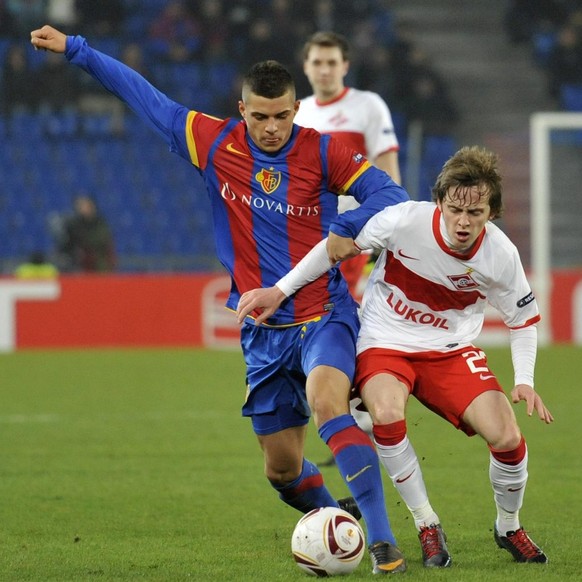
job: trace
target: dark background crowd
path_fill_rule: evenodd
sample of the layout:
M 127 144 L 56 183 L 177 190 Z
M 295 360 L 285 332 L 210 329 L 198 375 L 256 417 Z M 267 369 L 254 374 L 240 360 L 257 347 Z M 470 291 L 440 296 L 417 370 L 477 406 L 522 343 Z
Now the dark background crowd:
M 510 0 L 505 19 L 506 34 L 511 42 L 517 45 L 524 44 L 530 47 L 533 61 L 545 72 L 547 80 L 547 91 L 557 108 L 576 110 L 582 110 L 582 0 Z
M 221 116 L 237 115 L 240 74 L 255 62 L 269 58 L 279 60 L 294 73 L 299 96 L 310 94 L 310 88 L 302 72 L 301 47 L 309 35 L 318 30 L 334 30 L 347 36 L 352 44 L 353 56 L 349 82 L 355 86 L 377 92 L 386 100 L 396 117 L 421 118 L 438 131 L 452 131 L 458 115 L 443 80 L 431 65 L 428 58 L 411 40 L 405 26 L 396 22 L 389 2 L 378 0 L 251 0 L 232 2 L 217 0 L 36 0 L 20 1 L 0 0 L 0 53 L 2 64 L 2 112 L 7 115 L 16 110 L 42 110 L 59 111 L 72 107 L 86 108 L 96 107 L 96 96 L 103 91 L 79 71 L 67 66 L 59 56 L 31 56 L 31 47 L 24 43 L 32 29 L 47 21 L 65 32 L 83 34 L 95 46 L 127 63 L 177 100 Z
M 68 33 L 85 35 L 92 46 L 130 65 L 177 102 L 221 117 L 236 116 L 241 76 L 253 62 L 270 58 L 283 62 L 295 76 L 299 98 L 312 93 L 302 70 L 301 49 L 308 36 L 318 30 L 335 30 L 349 38 L 353 54 L 347 84 L 379 93 L 390 107 L 401 148 L 400 162 L 406 188 L 408 142 L 411 126 L 419 126 L 433 159 L 419 160 L 429 170 L 422 184 L 431 184 L 442 162 L 455 150 L 455 129 L 463 122 L 446 80 L 415 41 L 407 23 L 396 19 L 392 0 L 236 0 L 0 0 L 0 136 L 5 144 L 0 159 L 3 187 L 0 193 L 0 273 L 12 270 L 13 264 L 38 250 L 58 259 L 60 233 L 80 191 L 90 192 L 100 215 L 110 223 L 118 260 L 107 263 L 120 270 L 186 270 L 215 268 L 203 186 L 186 163 L 157 164 L 160 155 L 168 157 L 166 146 L 144 128 L 125 107 L 76 67 L 70 67 L 60 55 L 34 51 L 28 40 L 30 31 L 47 22 Z M 547 71 L 549 91 L 559 105 L 565 84 L 575 87 L 582 82 L 581 1 L 553 0 L 508 1 L 506 35 L 515 44 L 529 43 L 536 63 Z M 421 197 L 430 198 L 430 191 L 425 185 Z

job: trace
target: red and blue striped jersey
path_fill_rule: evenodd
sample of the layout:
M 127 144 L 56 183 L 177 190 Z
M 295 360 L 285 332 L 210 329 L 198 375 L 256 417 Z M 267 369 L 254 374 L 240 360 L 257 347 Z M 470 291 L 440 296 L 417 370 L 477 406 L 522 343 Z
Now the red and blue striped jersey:
M 222 120 L 187 108 L 171 100 L 134 71 L 114 59 L 90 48 L 82 37 L 68 37 L 66 58 L 85 70 L 126 103 L 140 117 L 165 138 L 171 149 L 192 164 L 203 176 L 211 204 L 216 248 L 219 259 L 232 278 L 232 287 L 227 306 L 235 310 L 241 294 L 253 288 L 271 286 L 296 265 L 313 246 L 326 237 L 330 229 L 337 234 L 354 238 L 369 218 L 384 207 L 409 199 L 406 192 L 383 172 L 375 168 L 361 155 L 329 136 L 323 136 L 314 130 L 294 126 L 291 138 L 279 152 L 267 153 L 256 146 L 250 138 L 244 122 L 232 119 Z M 315 318 L 334 308 L 352 301 L 338 269 L 333 269 L 285 301 L 269 321 L 269 325 L 293 325 Z M 362 204 L 358 209 L 337 216 L 337 196 L 346 193 L 353 196 Z

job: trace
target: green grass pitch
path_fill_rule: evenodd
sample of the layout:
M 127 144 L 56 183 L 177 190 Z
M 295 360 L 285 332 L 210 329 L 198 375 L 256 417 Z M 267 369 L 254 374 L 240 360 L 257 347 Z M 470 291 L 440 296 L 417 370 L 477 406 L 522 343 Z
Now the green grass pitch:
M 34 351 L 0 355 L 0 581 L 51 581 L 285 581 L 308 580 L 290 558 L 290 535 L 300 515 L 281 503 L 263 476 L 262 458 L 248 419 L 239 416 L 244 393 L 244 371 L 240 353 L 196 350 L 97 350 L 93 351 Z M 405 577 L 421 580 L 488 581 L 529 580 L 580 580 L 581 460 L 582 349 L 558 345 L 538 352 L 537 386 L 557 420 L 550 426 L 526 416 L 523 404 L 515 408 L 530 449 L 530 478 L 521 521 L 551 558 L 548 566 L 516 564 L 492 542 L 494 508 L 487 472 L 487 447 L 476 437 L 470 440 L 412 400 L 408 412 L 409 433 L 421 461 L 431 498 L 448 534 L 454 566 L 446 571 L 424 570 L 412 522 L 386 477 L 386 500 L 395 533 L 410 565 Z M 490 364 L 506 387 L 513 381 L 508 349 L 487 349 Z M 329 456 L 312 426 L 307 447 L 308 457 L 317 462 Z M 324 476 L 332 493 L 340 498 L 348 493 L 335 468 L 324 468 Z M 372 579 L 370 563 L 367 554 L 350 580 Z

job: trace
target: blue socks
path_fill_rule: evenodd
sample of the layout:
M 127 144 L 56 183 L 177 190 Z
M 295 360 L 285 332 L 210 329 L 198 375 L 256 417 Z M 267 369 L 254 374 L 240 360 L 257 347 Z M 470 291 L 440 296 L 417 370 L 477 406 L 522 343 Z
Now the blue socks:
M 295 480 L 283 486 L 279 486 L 271 483 L 274 488 L 279 492 L 279 498 L 287 504 L 303 513 L 306 513 L 316 508 L 329 506 L 333 506 L 337 507 L 337 502 L 331 495 L 324 484 L 322 476 L 317 467 L 308 460 L 304 459 L 301 475 Z
M 367 526 L 367 541 L 368 545 L 381 541 L 397 544 L 391 529 L 386 508 L 380 466 L 375 448 L 366 433 L 359 428 L 351 415 L 347 414 L 335 418 L 323 424 L 319 430 L 319 435 L 330 448 L 336 460 L 336 464 L 358 505 Z

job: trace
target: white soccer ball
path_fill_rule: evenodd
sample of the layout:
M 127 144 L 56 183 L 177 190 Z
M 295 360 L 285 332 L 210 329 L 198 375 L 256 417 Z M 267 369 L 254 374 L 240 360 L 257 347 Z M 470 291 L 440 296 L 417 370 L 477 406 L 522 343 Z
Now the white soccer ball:
M 299 568 L 310 575 L 322 577 L 348 574 L 355 570 L 361 561 L 365 551 L 365 538 L 363 530 L 355 518 L 346 511 L 333 507 L 326 507 L 313 510 L 302 517 L 298 522 L 293 532 L 291 545 L 293 556 Z

